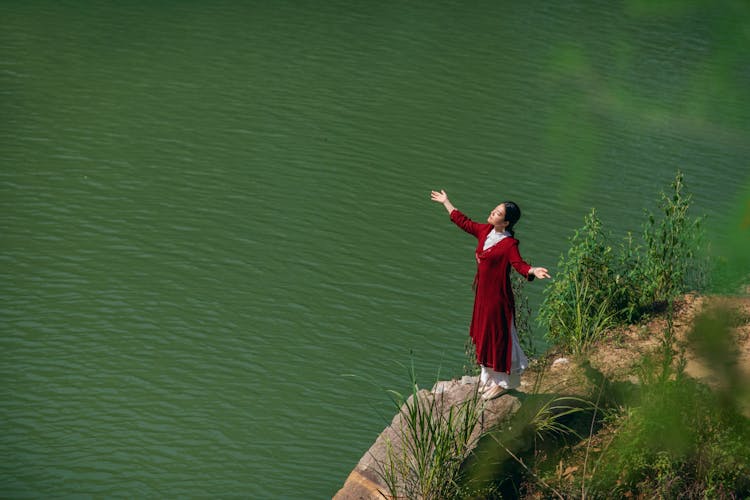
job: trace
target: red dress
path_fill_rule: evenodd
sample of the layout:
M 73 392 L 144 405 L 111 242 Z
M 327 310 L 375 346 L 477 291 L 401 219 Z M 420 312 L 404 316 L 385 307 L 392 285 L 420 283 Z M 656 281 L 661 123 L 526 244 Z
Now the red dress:
M 463 230 L 475 236 L 478 240 L 476 251 L 476 258 L 478 265 L 475 281 L 475 297 L 470 334 L 476 349 L 477 362 L 498 372 L 510 373 L 512 358 L 512 343 L 511 326 L 515 309 L 514 300 L 510 278 L 510 265 L 531 282 L 534 278 L 533 274 L 529 276 L 530 265 L 521 258 L 518 248 L 519 241 L 509 236 L 486 250 L 482 250 L 486 239 L 495 226 L 490 224 L 480 224 L 473 221 L 458 210 L 453 210 L 450 214 L 451 220 Z

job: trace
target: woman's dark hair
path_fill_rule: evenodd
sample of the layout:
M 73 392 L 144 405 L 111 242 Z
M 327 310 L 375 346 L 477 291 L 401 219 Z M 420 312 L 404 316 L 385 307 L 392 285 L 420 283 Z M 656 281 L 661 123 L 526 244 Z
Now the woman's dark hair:
M 514 230 L 513 228 L 516 222 L 520 219 L 521 215 L 521 211 L 517 204 L 511 201 L 506 201 L 502 203 L 505 207 L 505 219 L 509 224 L 506 229 L 514 237 Z

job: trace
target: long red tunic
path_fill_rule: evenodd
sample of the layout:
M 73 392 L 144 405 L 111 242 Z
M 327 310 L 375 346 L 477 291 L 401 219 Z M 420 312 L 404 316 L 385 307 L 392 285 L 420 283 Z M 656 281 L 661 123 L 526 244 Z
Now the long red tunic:
M 477 362 L 498 372 L 510 373 L 512 360 L 512 343 L 511 326 L 514 315 L 515 307 L 510 277 L 510 265 L 530 281 L 534 279 L 533 274 L 529 276 L 530 265 L 521 258 L 518 248 L 519 241 L 509 235 L 485 251 L 483 247 L 487 237 L 494 228 L 490 223 L 481 224 L 474 222 L 458 210 L 453 210 L 450 215 L 451 220 L 463 230 L 475 236 L 478 240 L 475 256 L 478 264 L 475 280 L 475 297 L 470 334 L 476 349 Z

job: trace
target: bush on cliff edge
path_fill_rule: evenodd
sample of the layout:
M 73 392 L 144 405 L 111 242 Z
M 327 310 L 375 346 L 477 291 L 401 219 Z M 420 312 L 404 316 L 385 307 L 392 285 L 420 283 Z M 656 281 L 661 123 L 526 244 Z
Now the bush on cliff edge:
M 553 344 L 575 353 L 583 352 L 612 324 L 633 322 L 664 306 L 676 296 L 692 288 L 701 289 L 706 283 L 707 259 L 701 249 L 703 242 L 702 218 L 691 218 L 688 213 L 692 196 L 684 193 L 683 174 L 678 170 L 669 194 L 662 192 L 659 208 L 664 216 L 659 219 L 647 210 L 647 220 L 643 226 L 642 243 L 635 243 L 630 233 L 616 249 L 610 244 L 611 235 L 605 231 L 594 209 L 584 218 L 584 225 L 571 236 L 571 245 L 566 255 L 561 255 L 555 279 L 544 289 L 545 298 L 539 310 L 539 320 L 547 329 L 547 337 Z

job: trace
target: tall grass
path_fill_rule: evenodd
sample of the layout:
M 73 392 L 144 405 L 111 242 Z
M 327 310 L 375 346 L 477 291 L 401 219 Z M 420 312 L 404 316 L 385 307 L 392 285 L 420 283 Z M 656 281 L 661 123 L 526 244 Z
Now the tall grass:
M 591 298 L 588 283 L 576 281 L 568 284 L 574 287 L 573 294 L 574 301 L 572 308 L 562 308 L 558 310 L 556 319 L 557 327 L 557 335 L 563 337 L 573 354 L 580 354 L 587 351 L 592 344 L 596 342 L 613 323 L 616 313 L 611 311 L 610 299 L 605 297 L 601 298 L 598 304 Z
M 401 417 L 396 427 L 397 440 L 387 442 L 386 459 L 380 466 L 380 476 L 386 485 L 390 498 L 427 499 L 457 498 L 460 490 L 461 467 L 478 437 L 477 429 L 482 411 L 482 404 L 475 387 L 470 397 L 457 405 L 448 405 L 442 396 L 419 390 L 412 373 L 412 394 L 407 398 L 393 391 L 395 402 Z
M 545 289 L 545 298 L 540 308 L 539 319 L 547 328 L 547 338 L 554 344 L 563 346 L 576 353 L 584 351 L 602 332 L 609 324 L 611 319 L 617 315 L 617 306 L 622 276 L 616 274 L 614 253 L 595 210 L 593 210 L 585 217 L 583 227 L 575 232 L 571 240 L 571 246 L 566 255 L 561 257 L 555 279 Z

